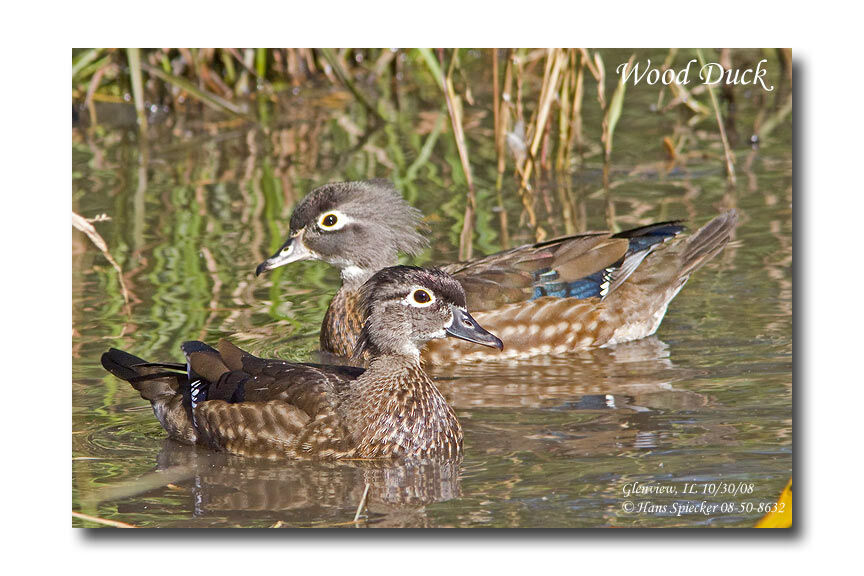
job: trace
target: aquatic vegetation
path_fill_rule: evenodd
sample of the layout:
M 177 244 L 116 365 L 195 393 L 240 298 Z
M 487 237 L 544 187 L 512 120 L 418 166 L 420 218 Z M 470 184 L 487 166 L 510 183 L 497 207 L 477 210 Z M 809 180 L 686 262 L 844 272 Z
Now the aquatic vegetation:
M 647 51 L 568 49 L 437 49 L 437 56 L 431 49 L 95 49 L 72 50 L 73 111 L 84 125 L 99 126 L 99 103 L 133 103 L 140 131 L 155 123 L 177 124 L 182 118 L 199 117 L 215 129 L 249 122 L 272 134 L 272 119 L 287 101 L 308 94 L 344 89 L 360 107 L 345 120 L 362 132 L 400 122 L 400 104 L 407 89 L 417 90 L 420 96 L 437 102 L 447 114 L 465 193 L 459 231 L 459 259 L 472 258 L 476 233 L 477 194 L 470 155 L 471 141 L 484 138 L 490 108 L 497 167 L 496 188 L 504 247 L 509 245 L 506 211 L 501 193 L 508 166 L 512 169 L 516 191 L 523 207 L 520 221 L 529 227 L 538 242 L 548 236 L 547 228 L 537 215 L 538 201 L 549 207 L 545 175 L 571 171 L 599 154 L 603 160 L 603 189 L 611 187 L 615 129 L 628 130 L 636 114 L 654 114 L 672 125 L 662 141 L 665 173 L 670 173 L 715 144 L 721 148 L 729 183 L 734 186 L 736 158 L 752 143 L 764 138 L 791 112 L 791 50 L 668 51 L 656 72 L 666 79 L 678 64 L 715 59 L 723 69 L 746 66 L 765 58 L 778 71 L 775 75 L 782 84 L 771 105 L 764 94 L 752 93 L 748 97 L 762 100 L 764 112 L 751 127 L 737 127 L 733 106 L 748 86 L 654 82 L 658 103 L 650 110 L 627 110 L 626 84 L 621 65 L 639 63 Z M 609 226 L 617 229 L 612 205 L 606 214 Z M 596 93 L 596 108 L 585 98 L 593 89 Z M 569 231 L 578 229 L 570 211 Z M 413 165 L 406 175 L 413 178 L 419 166 Z M 743 142 L 736 135 L 744 130 L 750 134 Z M 434 145 L 442 126 L 427 144 Z M 606 67 L 613 58 L 623 63 Z M 653 170 L 648 165 L 634 170 Z

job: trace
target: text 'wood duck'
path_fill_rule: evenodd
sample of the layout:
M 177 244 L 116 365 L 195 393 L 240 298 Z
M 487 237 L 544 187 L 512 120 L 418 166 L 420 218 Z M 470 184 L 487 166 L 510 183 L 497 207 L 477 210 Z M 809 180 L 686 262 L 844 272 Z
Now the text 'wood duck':
M 693 235 L 685 238 L 677 237 L 685 228 L 677 221 L 659 223 L 617 233 L 601 232 L 571 236 L 519 247 L 463 263 L 450 264 L 442 268 L 463 284 L 468 304 L 480 323 L 500 336 L 506 346 L 501 358 L 559 353 L 615 344 L 646 337 L 656 332 L 670 303 L 693 272 L 723 249 L 737 223 L 737 214 L 733 210 L 715 217 Z M 343 282 L 326 312 L 320 335 L 321 350 L 341 356 L 350 356 L 362 331 L 359 287 L 380 268 L 396 264 L 398 252 L 415 254 L 428 244 L 419 232 L 420 212 L 409 206 L 388 180 L 329 183 L 310 192 L 297 206 L 291 216 L 289 237 L 278 252 L 258 266 L 256 275 L 296 261 L 318 259 L 340 268 Z M 424 361 L 434 364 L 490 358 L 489 352 L 457 342 L 431 341 L 424 353 Z
M 114 348 L 102 355 L 102 364 L 110 373 L 130 382 L 153 407 L 156 416 L 170 437 L 185 443 L 200 444 L 241 455 L 272 458 L 342 458 L 365 459 L 390 458 L 449 459 L 460 455 L 463 433 L 453 411 L 420 365 L 420 350 L 428 341 L 451 336 L 501 350 L 502 342 L 480 326 L 467 311 L 465 294 L 460 284 L 443 271 L 401 266 L 379 270 L 358 291 L 358 309 L 363 320 L 355 355 L 369 355 L 368 368 L 316 365 L 257 358 L 222 339 L 216 350 L 199 341 L 183 343 L 186 364 L 151 363 Z

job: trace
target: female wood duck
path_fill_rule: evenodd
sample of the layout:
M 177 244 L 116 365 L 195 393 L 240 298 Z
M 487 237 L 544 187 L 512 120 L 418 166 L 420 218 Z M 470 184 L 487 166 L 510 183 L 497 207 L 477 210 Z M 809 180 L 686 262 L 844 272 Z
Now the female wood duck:
M 506 346 L 500 357 L 526 357 L 616 344 L 649 336 L 658 329 L 669 303 L 696 270 L 725 247 L 738 220 L 732 210 L 716 217 L 687 239 L 676 238 L 685 228 L 677 221 L 663 222 L 617 233 L 603 232 L 578 235 L 520 247 L 463 263 L 450 264 L 442 268 L 460 281 L 466 293 L 468 305 L 482 324 L 501 336 Z M 420 217 L 387 179 L 327 184 L 308 193 L 291 215 L 289 237 L 277 253 L 257 266 L 257 274 L 300 260 L 319 259 L 341 268 L 343 283 L 326 312 L 320 335 L 321 350 L 341 356 L 350 356 L 362 331 L 358 287 L 381 267 L 396 264 L 398 252 L 415 254 L 428 244 L 419 231 Z M 492 357 L 486 351 L 457 343 L 436 341 L 427 346 L 423 360 L 434 365 Z
M 465 294 L 460 284 L 443 271 L 401 266 L 379 270 L 358 291 L 358 306 L 364 320 L 355 354 L 370 357 L 367 369 L 344 366 L 324 366 L 258 358 L 221 339 L 217 350 L 197 341 L 183 343 L 186 364 L 151 363 L 114 348 L 102 355 L 102 365 L 111 373 L 130 382 L 153 407 L 156 417 L 173 439 L 247 456 L 274 458 L 336 458 L 367 459 L 390 458 L 448 459 L 460 456 L 463 433 L 453 411 L 420 365 L 420 349 L 430 340 L 451 336 L 501 350 L 502 342 L 479 325 L 467 311 Z

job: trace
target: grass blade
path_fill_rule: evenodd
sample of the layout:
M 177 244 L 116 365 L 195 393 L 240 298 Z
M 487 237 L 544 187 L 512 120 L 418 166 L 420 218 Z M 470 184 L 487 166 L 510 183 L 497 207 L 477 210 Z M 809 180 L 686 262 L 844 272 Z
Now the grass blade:
M 385 120 L 379 111 L 373 106 L 359 89 L 351 77 L 345 71 L 340 61 L 330 48 L 322 48 L 321 53 L 330 65 L 337 77 L 340 81 L 370 113 L 380 120 Z
M 734 162 L 734 157 L 730 147 L 718 101 L 712 84 L 706 83 L 705 86 L 707 87 L 714 111 L 719 130 L 724 151 L 727 175 L 728 182 L 732 185 L 735 185 L 736 181 Z M 701 49 L 696 49 L 697 55 L 700 62 L 700 66 L 704 67 L 706 64 Z
M 187 80 L 165 72 L 162 70 L 142 63 L 142 68 L 152 75 L 187 92 L 205 104 L 217 110 L 227 112 L 246 119 L 251 120 L 252 118 L 247 114 L 237 105 L 214 94 L 199 88 L 191 82 Z
M 74 80 L 81 71 L 89 64 L 97 59 L 104 49 L 99 48 L 93 48 L 95 49 L 90 49 L 80 54 L 75 58 L 73 58 L 72 69 L 72 79 Z
M 463 128 L 461 103 L 456 95 L 452 79 L 452 74 L 457 56 L 454 52 L 450 68 L 447 77 L 442 79 L 442 83 L 446 102 L 461 164 L 468 188 L 462 231 L 460 235 L 460 260 L 471 260 L 473 253 L 473 224 L 476 205 L 474 186 Z M 439 71 L 443 69 L 443 49 L 439 49 L 439 56 L 441 63 Z
M 436 59 L 432 53 L 431 49 L 425 48 L 418 48 L 417 50 L 428 67 L 433 77 L 436 81 L 441 89 L 445 92 L 444 75 Z
M 104 239 L 95 228 L 92 223 L 73 211 L 72 214 L 72 223 L 74 227 L 85 234 L 102 253 L 117 273 L 122 294 L 125 302 L 127 313 L 131 315 L 131 310 L 129 307 L 129 294 L 126 286 L 121 268 L 111 254 Z
M 139 126 L 142 131 L 146 131 L 147 125 L 147 118 L 145 110 L 143 91 L 143 81 L 139 48 L 127 48 L 127 57 L 130 70 L 131 79 L 134 103 Z
M 73 510 L 71 514 L 73 518 L 77 518 L 81 520 L 94 523 L 117 528 L 137 528 L 137 526 L 122 522 L 106 519 L 77 512 Z
M 626 84 L 622 75 L 614 92 L 604 115 L 603 126 L 603 134 L 602 138 L 604 145 L 604 151 L 606 162 L 608 162 L 611 156 L 613 138 L 615 129 L 620 118 L 623 108 L 624 97 L 626 92 Z M 628 69 L 634 64 L 635 55 L 632 54 L 627 64 Z

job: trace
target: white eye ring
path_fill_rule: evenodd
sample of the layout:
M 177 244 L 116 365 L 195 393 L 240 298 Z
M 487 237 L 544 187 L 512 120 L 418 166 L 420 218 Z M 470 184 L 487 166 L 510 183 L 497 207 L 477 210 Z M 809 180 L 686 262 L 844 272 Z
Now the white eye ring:
M 419 286 L 412 287 L 411 292 L 406 296 L 405 301 L 406 304 L 417 308 L 425 308 L 430 306 L 437 300 L 432 292 L 432 291 L 427 288 Z M 428 298 L 428 301 L 421 301 L 425 298 Z
M 324 213 L 318 218 L 318 227 L 325 231 L 332 231 L 341 229 L 352 221 L 350 218 L 343 213 L 337 210 L 331 210 Z M 335 218 L 337 220 L 331 225 L 325 224 L 325 220 L 331 217 Z

